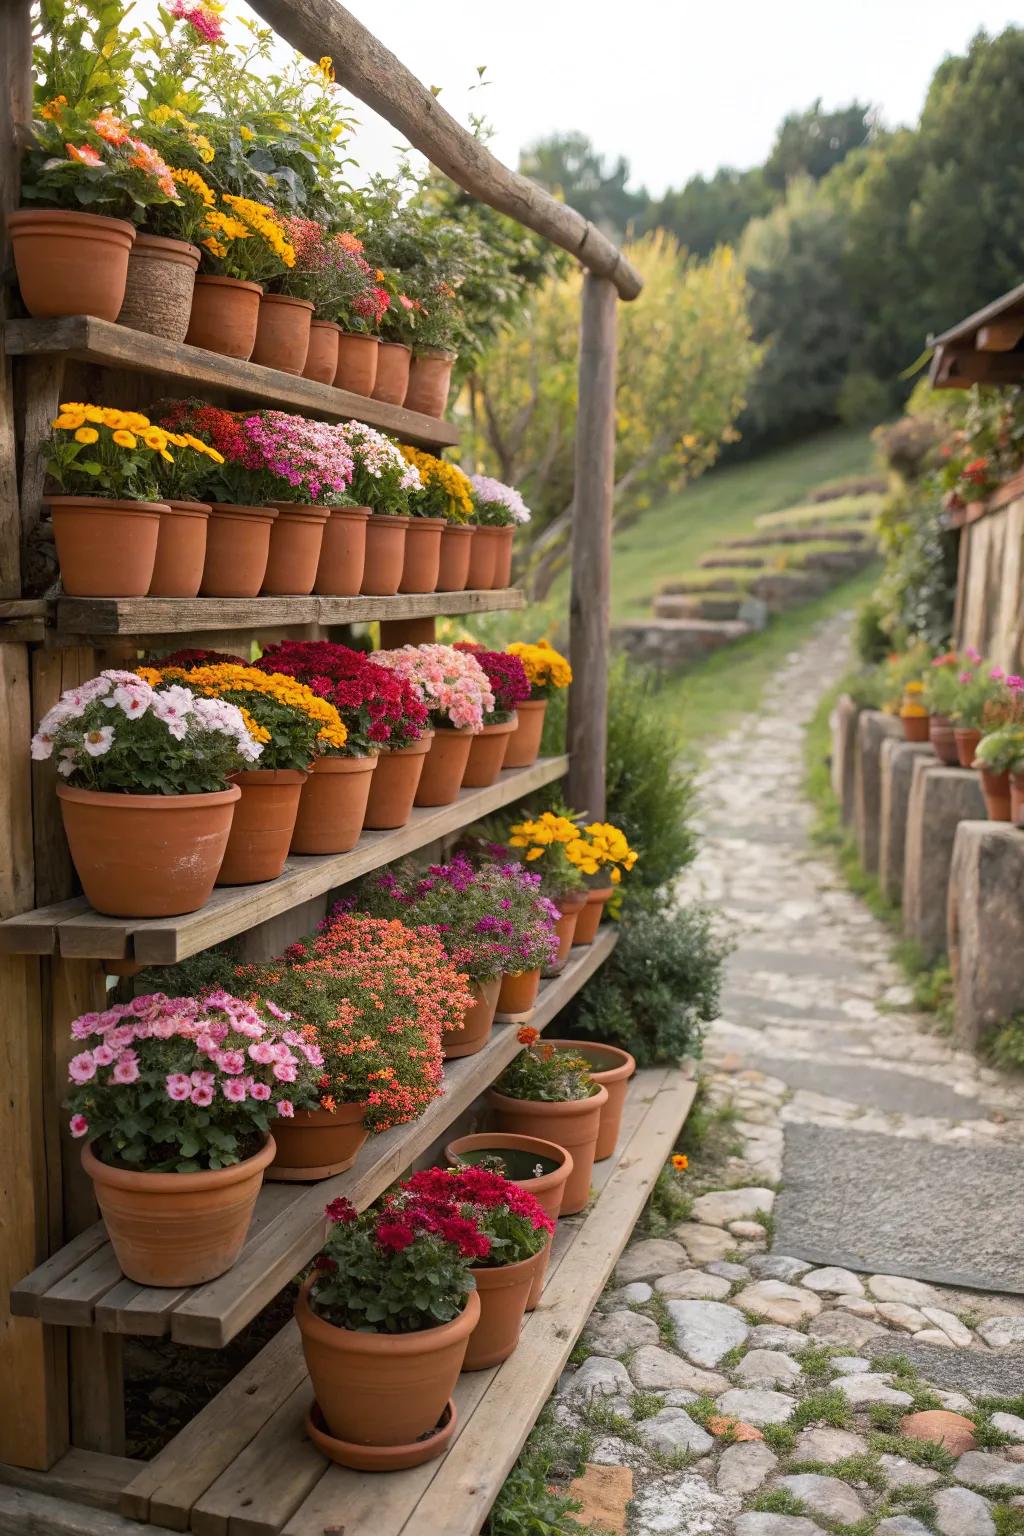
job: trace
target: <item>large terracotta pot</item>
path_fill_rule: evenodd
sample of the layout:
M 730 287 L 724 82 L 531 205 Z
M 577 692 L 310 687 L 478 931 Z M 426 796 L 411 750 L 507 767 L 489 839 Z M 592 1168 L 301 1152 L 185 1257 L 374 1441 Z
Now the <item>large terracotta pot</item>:
M 210 274 L 199 274 L 195 280 L 189 326 L 185 339 L 188 344 L 242 360 L 250 359 L 255 343 L 263 287 L 256 283 Z
M 260 591 L 266 571 L 272 526 L 279 514 L 275 507 L 258 507 L 213 503 L 207 530 L 207 545 L 200 592 L 203 597 L 255 597 Z
M 426 757 L 414 801 L 415 806 L 428 807 L 448 805 L 457 800 L 471 747 L 473 733 L 470 727 L 459 728 L 442 727 L 435 729 L 434 737 Z
M 298 770 L 251 769 L 234 776 L 241 793 L 217 882 L 218 885 L 248 885 L 276 879 L 283 871 L 293 834 L 301 792 L 308 774 Z
M 954 737 L 959 765 L 964 768 L 972 768 L 978 744 L 982 737 L 982 733 L 979 729 L 956 726 L 954 730 Z
M 57 784 L 57 793 L 72 859 L 87 898 L 98 913 L 119 917 L 170 917 L 199 910 L 210 898 L 227 843 L 240 793 L 236 785 L 212 793 L 183 795 L 143 795 L 94 791 Z
M 501 1014 L 515 1017 L 528 1014 L 535 1006 L 541 978 L 540 968 L 503 976 L 496 1010 Z
M 316 1315 L 309 1304 L 312 1277 L 304 1283 L 296 1303 L 296 1316 L 315 1397 L 330 1431 L 336 1438 L 364 1445 L 405 1445 L 436 1427 L 462 1367 L 470 1336 L 480 1317 L 480 1300 L 475 1290 L 469 1292 L 462 1312 L 448 1324 L 403 1334 L 365 1332 L 336 1327 Z
M 24 208 L 8 213 L 7 222 L 22 299 L 31 316 L 39 318 L 84 314 L 115 322 L 124 300 L 129 255 L 137 233 L 130 222 L 78 211 Z
M 1012 820 L 1010 775 L 1006 771 L 997 773 L 983 766 L 980 771 L 981 784 L 987 815 L 990 820 L 1008 822 Z
M 595 1161 L 602 1161 L 613 1155 L 618 1139 L 629 1079 L 636 1073 L 636 1061 L 628 1051 L 601 1042 L 558 1040 L 548 1041 L 558 1050 L 584 1057 L 591 1064 L 590 1073 L 593 1080 L 607 1089 L 608 1097 L 600 1116 L 600 1125 L 595 1153 Z
M 129 257 L 124 301 L 117 319 L 120 324 L 179 343 L 183 342 L 188 331 L 195 278 L 201 254 L 197 247 L 185 241 L 141 233 L 136 236 Z
M 364 570 L 360 590 L 365 595 L 395 596 L 403 577 L 407 531 L 412 520 L 406 516 L 371 514 L 366 525 Z
M 473 531 L 471 526 L 447 523 L 442 533 L 438 575 L 436 590 L 446 592 L 462 591 L 467 587 Z
M 277 1150 L 273 1161 L 265 1176 L 272 1181 L 314 1181 L 333 1176 L 352 1167 L 369 1133 L 363 1122 L 366 1106 L 360 1103 L 339 1104 L 336 1110 L 296 1110 L 292 1118 L 276 1118 L 271 1122 Z
M 504 764 L 504 768 L 521 768 L 531 766 L 539 756 L 547 703 L 546 699 L 532 699 L 517 705 L 517 728 L 510 738 Z
M 1011 772 L 1009 776 L 1010 782 L 1010 819 L 1013 824 L 1019 826 L 1024 825 L 1024 772 Z
M 371 393 L 373 399 L 402 407 L 407 392 L 411 362 L 411 349 L 405 344 L 381 341 L 379 349 L 375 381 Z
M 160 515 L 156 555 L 148 595 L 168 597 L 194 597 L 198 594 L 204 569 L 210 506 L 196 502 L 168 501 Z
M 528 1300 L 539 1269 L 547 1260 L 547 1245 L 537 1253 L 517 1263 L 493 1267 L 473 1267 L 470 1271 L 475 1280 L 481 1306 L 480 1318 L 470 1337 L 463 1365 L 463 1371 L 482 1370 L 498 1364 L 510 1356 L 516 1349 Z
M 586 1099 L 563 1102 L 539 1102 L 512 1098 L 493 1089 L 488 1089 L 487 1100 L 498 1129 L 553 1142 L 566 1148 L 573 1156 L 573 1168 L 563 1193 L 562 1215 L 575 1214 L 584 1208 L 589 1197 L 590 1184 L 602 1113 L 608 1097 L 608 1090 L 602 1085 L 596 1094 Z
M 436 418 L 443 417 L 447 406 L 455 355 L 440 349 L 424 349 L 413 354 L 409 373 L 408 386 L 404 400 L 404 408 Z
M 474 530 L 471 544 L 467 585 L 469 590 L 491 590 L 494 586 L 498 550 L 497 529 L 478 525 Z
M 501 983 L 501 976 L 491 980 L 472 983 L 470 987 L 474 1000 L 472 1006 L 465 1012 L 463 1028 L 444 1031 L 442 1035 L 442 1049 L 445 1060 L 455 1059 L 479 1053 L 490 1037 Z
M 340 329 L 335 322 L 313 319 L 311 324 L 308 348 L 302 374 L 305 378 L 328 385 L 333 385 L 336 372 Z
M 161 514 L 167 511 L 166 504 L 99 497 L 70 495 L 48 497 L 64 593 L 73 596 L 135 597 L 147 594 L 154 570 Z
M 402 574 L 398 590 L 402 593 L 430 593 L 436 590 L 439 571 L 441 542 L 446 519 L 427 517 L 412 517 L 408 525 Z
M 905 740 L 911 742 L 921 743 L 929 741 L 929 717 L 926 715 L 900 716 Z
M 594 941 L 607 903 L 615 888 L 609 885 L 592 889 L 587 892 L 585 909 L 578 916 L 573 942 L 575 946 L 591 945 Z
M 372 396 L 376 380 L 380 350 L 380 343 L 376 337 L 349 333 L 341 331 L 339 337 L 338 357 L 336 370 L 333 382 L 335 387 L 368 397 Z
M 394 830 L 405 825 L 411 817 L 415 798 L 426 758 L 432 744 L 433 733 L 425 730 L 418 739 L 407 747 L 381 752 L 371 782 L 364 824 L 366 830 Z
M 578 919 L 586 906 L 587 898 L 585 891 L 560 897 L 556 902 L 560 915 L 554 926 L 559 943 L 558 952 L 553 965 L 561 966 L 567 959 L 574 940 Z
M 313 302 L 281 294 L 264 294 L 260 301 L 256 336 L 251 358 L 253 362 L 295 375 L 301 375 L 306 362 L 314 307 Z
M 92 1179 L 97 1200 L 118 1263 L 127 1278 L 142 1286 L 181 1287 L 204 1284 L 227 1272 L 235 1262 L 244 1243 L 265 1170 L 275 1154 L 274 1138 L 269 1136 L 259 1153 L 227 1168 L 193 1173 L 150 1173 L 111 1166 L 95 1157 L 90 1143 L 82 1148 L 84 1172 Z
M 503 767 L 509 742 L 518 724 L 514 712 L 511 719 L 485 725 L 481 731 L 473 737 L 468 760 L 462 781 L 463 788 L 488 787 L 496 782 Z
M 940 715 L 931 715 L 929 719 L 929 738 L 938 758 L 945 766 L 958 766 L 959 761 L 955 738 L 955 730 L 950 718 Z
M 340 596 L 354 596 L 360 592 L 364 572 L 367 524 L 371 509 L 364 507 L 337 507 L 330 509 L 330 516 L 324 528 L 320 555 L 313 591 L 319 595 Z
M 492 584 L 494 589 L 504 589 L 510 586 L 514 535 L 515 529 L 511 525 L 494 529 L 496 550 L 494 575 Z
M 278 516 L 271 528 L 266 569 L 260 591 L 267 595 L 290 595 L 305 596 L 312 592 L 320 559 L 324 530 L 331 514 L 328 507 L 277 502 Z
M 362 756 L 321 756 L 315 760 L 301 792 L 298 813 L 291 842 L 291 853 L 311 855 L 344 853 L 352 849 L 358 841 L 362 830 L 372 779 L 378 760 L 377 754 Z

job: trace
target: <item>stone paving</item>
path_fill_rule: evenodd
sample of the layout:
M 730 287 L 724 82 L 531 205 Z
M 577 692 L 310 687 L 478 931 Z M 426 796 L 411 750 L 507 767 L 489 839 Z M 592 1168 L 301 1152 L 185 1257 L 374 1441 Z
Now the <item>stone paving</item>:
M 804 728 L 822 691 L 846 668 L 844 619 L 829 621 L 779 674 L 758 719 L 723 742 L 700 780 L 703 842 L 681 896 L 714 901 L 736 937 L 719 1020 L 709 1033 L 704 1062 L 719 1154 L 707 1167 L 702 1154 L 679 1185 L 696 1193 L 685 1220 L 637 1230 L 560 1384 L 551 1410 L 560 1425 L 589 1432 L 588 1468 L 574 1486 L 596 1528 L 649 1536 L 1013 1536 L 1024 1533 L 1024 1297 L 937 1286 L 912 1277 L 790 1256 L 771 1237 L 788 1142 L 802 1146 L 800 1127 L 943 1148 L 1017 1148 L 1024 1139 L 1024 1089 L 951 1046 L 910 1010 L 911 993 L 890 957 L 892 936 L 846 888 L 834 864 L 808 841 L 814 813 L 801 794 Z M 931 1221 L 933 1195 L 908 1182 L 902 1197 L 908 1217 Z M 1003 1230 L 1020 1227 L 1020 1199 L 1001 1212 Z M 864 1166 L 866 1181 L 885 1163 Z

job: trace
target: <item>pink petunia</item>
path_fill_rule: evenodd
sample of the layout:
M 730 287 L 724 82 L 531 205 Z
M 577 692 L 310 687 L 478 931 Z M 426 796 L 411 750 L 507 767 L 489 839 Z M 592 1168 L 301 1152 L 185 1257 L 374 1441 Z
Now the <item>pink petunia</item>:
M 93 1079 L 96 1072 L 96 1065 L 93 1053 L 89 1051 L 85 1051 L 74 1056 L 70 1061 L 68 1067 L 69 1076 L 76 1083 L 83 1084 Z
M 214 1096 L 212 1087 L 205 1085 L 200 1085 L 192 1089 L 190 1096 L 191 1102 L 199 1107 L 207 1107 L 212 1104 Z
M 230 1050 L 222 1053 L 219 1059 L 218 1065 L 222 1071 L 230 1075 L 242 1074 L 245 1067 L 245 1055 L 239 1050 Z
M 183 1101 L 188 1099 L 192 1092 L 192 1084 L 187 1074 L 177 1073 L 167 1075 L 165 1082 L 166 1091 L 169 1098 L 176 1101 Z
M 291 1101 L 283 1099 L 276 1102 L 275 1107 L 276 1113 L 283 1118 L 292 1118 L 294 1115 L 294 1106 Z
M 132 1055 L 122 1057 L 115 1065 L 112 1074 L 112 1081 L 122 1085 L 128 1085 L 138 1080 L 140 1074 L 137 1061 Z
M 269 1085 L 258 1081 L 249 1083 L 248 1091 L 251 1098 L 256 1101 L 267 1101 L 271 1096 L 271 1089 Z
M 96 1066 L 109 1066 L 115 1061 L 115 1054 L 112 1048 L 105 1041 L 95 1048 L 93 1055 Z
M 221 1084 L 222 1093 L 228 1101 L 236 1103 L 243 1102 L 246 1098 L 246 1088 L 243 1082 L 233 1079 Z
M 82 1114 L 75 1114 L 70 1118 L 69 1125 L 70 1131 L 72 1136 L 77 1139 L 86 1135 L 89 1129 L 88 1122 Z
M 275 1062 L 275 1048 L 269 1041 L 257 1041 L 248 1048 L 248 1055 L 254 1061 L 264 1066 Z

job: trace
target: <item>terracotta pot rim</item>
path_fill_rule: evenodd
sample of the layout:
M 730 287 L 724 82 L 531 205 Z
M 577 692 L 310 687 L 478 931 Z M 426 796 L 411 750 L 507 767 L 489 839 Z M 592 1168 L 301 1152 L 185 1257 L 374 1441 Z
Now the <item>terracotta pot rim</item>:
M 410 523 L 412 527 L 430 528 L 431 529 L 439 527 L 443 529 L 446 525 L 447 519 L 440 517 L 410 516 Z
M 435 733 L 447 734 L 464 736 L 469 735 L 475 736 L 482 733 L 474 730 L 473 726 L 456 727 L 451 725 L 439 724 L 432 728 Z
M 334 506 L 327 508 L 331 515 L 346 519 L 358 521 L 365 521 L 373 515 L 370 508 L 364 507 Z
M 131 253 L 137 256 L 151 254 L 184 266 L 191 266 L 195 271 L 201 258 L 201 250 L 189 242 L 171 237 L 155 235 L 144 231 L 138 231 Z
M 545 1101 L 526 1099 L 519 1099 L 502 1093 L 493 1087 L 488 1090 L 488 1095 L 504 1104 L 517 1105 L 529 1105 L 549 1110 L 563 1116 L 582 1114 L 596 1107 L 602 1108 L 608 1101 L 608 1089 L 601 1084 L 598 1093 L 582 1099 L 563 1101 Z
M 492 1148 L 499 1155 L 502 1149 L 529 1152 L 553 1160 L 560 1159 L 556 1168 L 539 1176 L 517 1179 L 511 1181 L 533 1193 L 566 1183 L 575 1164 L 570 1150 L 555 1142 L 510 1132 L 481 1132 L 455 1138 L 444 1147 L 444 1155 L 452 1166 L 459 1164 L 459 1151 L 482 1151 Z
M 311 322 L 311 327 L 316 326 L 323 328 L 330 328 L 336 330 L 341 334 L 341 329 L 337 322 L 315 316 Z
M 474 532 L 479 535 L 499 535 L 503 530 L 499 527 L 480 524 L 474 524 L 472 527 Z
M 432 728 L 421 732 L 416 741 L 399 748 L 384 748 L 383 752 L 390 756 L 399 756 L 404 755 L 413 756 L 427 753 L 429 749 L 435 733 Z
M 403 343 L 388 341 L 380 339 L 379 343 L 381 347 L 390 347 L 400 349 L 412 354 L 412 348 L 410 345 Z
M 169 500 L 164 504 L 171 513 L 176 515 L 209 518 L 212 510 L 211 505 L 207 503 L 186 501 Z
M 584 891 L 579 893 L 569 893 L 559 898 L 555 902 L 563 917 L 581 912 L 587 904 L 587 895 Z
M 310 773 L 322 772 L 349 773 L 369 771 L 375 767 L 379 757 L 379 753 L 345 755 L 325 754 L 316 758 L 311 766 Z
M 211 285 L 226 285 L 255 292 L 265 297 L 263 285 L 249 280 L 236 279 L 219 274 L 198 273 L 196 279 L 197 283 L 205 283 Z
M 457 361 L 459 354 L 446 348 L 428 347 L 414 347 L 412 349 L 413 357 L 437 358 L 445 360 Z
M 525 1259 L 509 1264 L 490 1266 L 471 1266 L 469 1272 L 477 1282 L 477 1289 L 488 1290 L 504 1289 L 520 1283 L 528 1269 L 534 1267 L 546 1250 L 543 1248 Z
M 62 223 L 66 222 L 79 224 L 98 229 L 111 228 L 130 233 L 132 245 L 137 237 L 136 226 L 127 220 L 70 209 L 39 207 L 21 207 L 7 214 L 7 226 L 9 230 L 30 226 L 33 222 L 55 219 Z
M 301 1117 L 301 1125 L 337 1125 L 341 1123 L 353 1124 L 361 1121 L 368 1106 L 365 1101 L 353 1101 L 355 1102 L 338 1104 L 334 1111 L 322 1109 L 296 1109 L 293 1118 L 284 1123 L 291 1125 Z
M 345 329 L 339 325 L 339 330 L 341 335 L 347 338 L 370 343 L 381 345 L 380 338 L 371 335 L 367 333 L 353 332 Z
M 98 1159 L 92 1150 L 92 1141 L 83 1145 L 81 1155 L 83 1168 L 88 1176 L 95 1180 L 98 1172 L 100 1181 L 123 1189 L 148 1190 L 159 1193 L 189 1193 L 229 1185 L 262 1170 L 269 1165 L 276 1153 L 276 1146 L 273 1136 L 268 1133 L 263 1146 L 256 1154 L 226 1168 L 189 1173 L 155 1172 L 117 1168 Z
M 589 902 L 606 902 L 614 893 L 615 887 L 611 885 L 606 886 L 590 888 L 586 894 L 586 900 Z
M 305 503 L 293 503 L 281 501 L 274 504 L 282 520 L 289 519 L 308 522 L 326 524 L 331 514 L 331 509 L 328 507 Z
M 450 1396 L 435 1427 L 417 1440 L 398 1445 L 368 1445 L 353 1441 L 347 1441 L 331 1434 L 318 1401 L 314 1398 L 306 1414 L 305 1428 L 311 1442 L 333 1463 L 353 1470 L 380 1473 L 410 1469 L 436 1459 L 443 1454 L 453 1437 L 459 1421 L 454 1399 Z
M 211 512 L 223 517 L 236 517 L 243 521 L 250 518 L 271 521 L 275 520 L 279 515 L 277 507 L 267 505 L 259 506 L 230 503 L 210 503 Z
M 445 525 L 444 534 L 471 535 L 477 530 L 474 525 L 452 522 L 443 518 Z
M 379 513 L 370 508 L 370 521 L 391 524 L 410 524 L 413 520 L 409 514 L 389 513 Z
M 533 711 L 547 706 L 549 700 L 545 698 L 543 699 L 531 699 L 520 703 L 516 706 L 518 711 Z
M 497 736 L 505 734 L 510 734 L 517 729 L 518 723 L 515 711 L 508 721 L 498 721 L 483 725 L 481 731 L 475 734 L 483 736 Z
M 304 783 L 308 776 L 308 770 L 292 769 L 265 769 L 256 768 L 240 770 L 232 776 L 236 784 L 265 783 L 272 780 L 276 784 L 287 784 Z
M 84 789 L 59 783 L 56 786 L 57 797 L 76 803 L 104 805 L 126 805 L 134 809 L 149 809 L 165 806 L 170 806 L 179 809 L 190 809 L 199 805 L 211 805 L 228 803 L 240 798 L 241 790 L 235 782 L 223 790 L 200 793 L 173 795 L 136 794 L 129 792 L 114 792 Z
M 632 1076 L 636 1070 L 636 1062 L 632 1054 L 621 1048 L 602 1042 L 585 1040 L 579 1041 L 552 1039 L 547 1042 L 553 1045 L 556 1049 L 579 1050 L 581 1054 L 588 1050 L 596 1052 L 606 1052 L 619 1059 L 613 1064 L 606 1067 L 593 1067 L 590 1074 L 592 1079 L 601 1083 L 616 1082 Z
M 264 292 L 261 299 L 266 303 L 278 303 L 315 311 L 315 304 L 311 301 L 301 299 L 290 295 Z
M 151 513 L 158 515 L 163 511 L 169 509 L 167 503 L 158 501 L 148 502 L 127 499 L 94 496 L 86 494 L 79 495 L 49 495 L 44 498 L 44 506 L 68 507 L 84 503 L 89 511 L 106 510 L 120 510 L 130 513 Z
M 308 1300 L 315 1276 L 311 1274 L 303 1283 L 296 1299 L 295 1310 L 301 1331 L 328 1345 L 334 1340 L 343 1339 L 346 1353 L 376 1356 L 414 1356 L 434 1352 L 441 1337 L 447 1342 L 455 1342 L 464 1334 L 468 1337 L 479 1320 L 480 1300 L 475 1289 L 468 1292 L 463 1310 L 447 1323 L 409 1333 L 372 1333 L 344 1328 L 330 1323 L 315 1313 Z

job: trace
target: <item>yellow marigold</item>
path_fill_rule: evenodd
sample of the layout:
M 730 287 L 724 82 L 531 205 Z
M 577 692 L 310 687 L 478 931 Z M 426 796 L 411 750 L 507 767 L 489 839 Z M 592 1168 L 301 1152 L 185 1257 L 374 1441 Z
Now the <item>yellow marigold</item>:
M 250 129 L 245 125 L 241 125 L 239 129 L 240 137 L 246 142 L 251 142 L 255 136 Z
M 148 426 L 142 433 L 142 438 L 146 447 L 155 451 L 165 450 L 168 442 L 167 433 L 161 428 L 154 426 Z
M 572 670 L 567 660 L 543 639 L 535 644 L 524 642 L 514 642 L 507 647 L 508 653 L 521 659 L 531 687 L 541 689 L 549 687 L 556 688 L 566 687 L 572 680 Z
M 151 427 L 151 423 L 148 417 L 141 413 L 133 411 L 123 413 L 124 418 L 122 424 L 128 429 L 132 431 L 142 431 Z
M 190 168 L 179 168 L 171 167 L 171 174 L 176 185 L 191 192 L 200 199 L 210 209 L 215 208 L 215 196 L 213 191 L 199 174 Z
M 320 58 L 315 68 L 315 72 L 320 75 L 326 84 L 334 83 L 336 78 L 332 56 L 326 55 Z
M 127 421 L 125 413 L 111 408 L 104 408 L 102 414 L 102 424 L 113 430 L 123 429 L 127 426 Z
M 102 424 L 103 419 L 103 415 L 102 411 L 99 407 L 86 405 L 83 413 L 86 421 L 91 424 L 96 425 Z
M 45 120 L 54 121 L 58 119 L 68 104 L 66 96 L 61 94 L 48 101 L 40 110 L 40 114 Z
M 270 732 L 266 728 L 259 724 L 245 708 L 240 708 L 240 712 L 247 730 L 256 742 L 260 744 L 267 744 L 271 738 Z
M 76 442 L 86 445 L 90 445 L 98 441 L 99 435 L 98 431 L 93 427 L 81 427 L 74 434 Z
M 228 663 L 197 667 L 188 672 L 175 668 L 165 669 L 162 675 L 166 678 L 171 677 L 196 691 L 214 697 L 234 692 L 245 692 L 261 694 L 304 713 L 320 726 L 316 738 L 325 746 L 342 748 L 347 740 L 347 731 L 335 707 L 315 694 L 306 686 L 281 674 L 269 673 L 243 665 Z
M 200 242 L 211 252 L 213 256 L 221 259 L 227 256 L 228 248 L 226 245 L 212 237 L 208 237 Z
M 443 492 L 448 504 L 448 516 L 455 522 L 466 522 L 473 512 L 472 483 L 458 466 L 414 447 L 400 444 L 402 454 L 419 472 L 422 480 L 427 487 L 436 486 Z
M 135 449 L 138 444 L 138 440 L 132 432 L 122 429 L 113 431 L 113 440 L 115 444 L 126 449 Z
M 52 420 L 51 426 L 63 430 L 76 430 L 84 424 L 86 419 L 84 412 L 75 412 L 62 410 L 58 416 Z
M 285 237 L 284 227 L 272 208 L 267 205 L 231 194 L 225 194 L 223 200 L 245 224 L 262 237 L 285 266 L 292 267 L 295 262 L 295 249 Z

